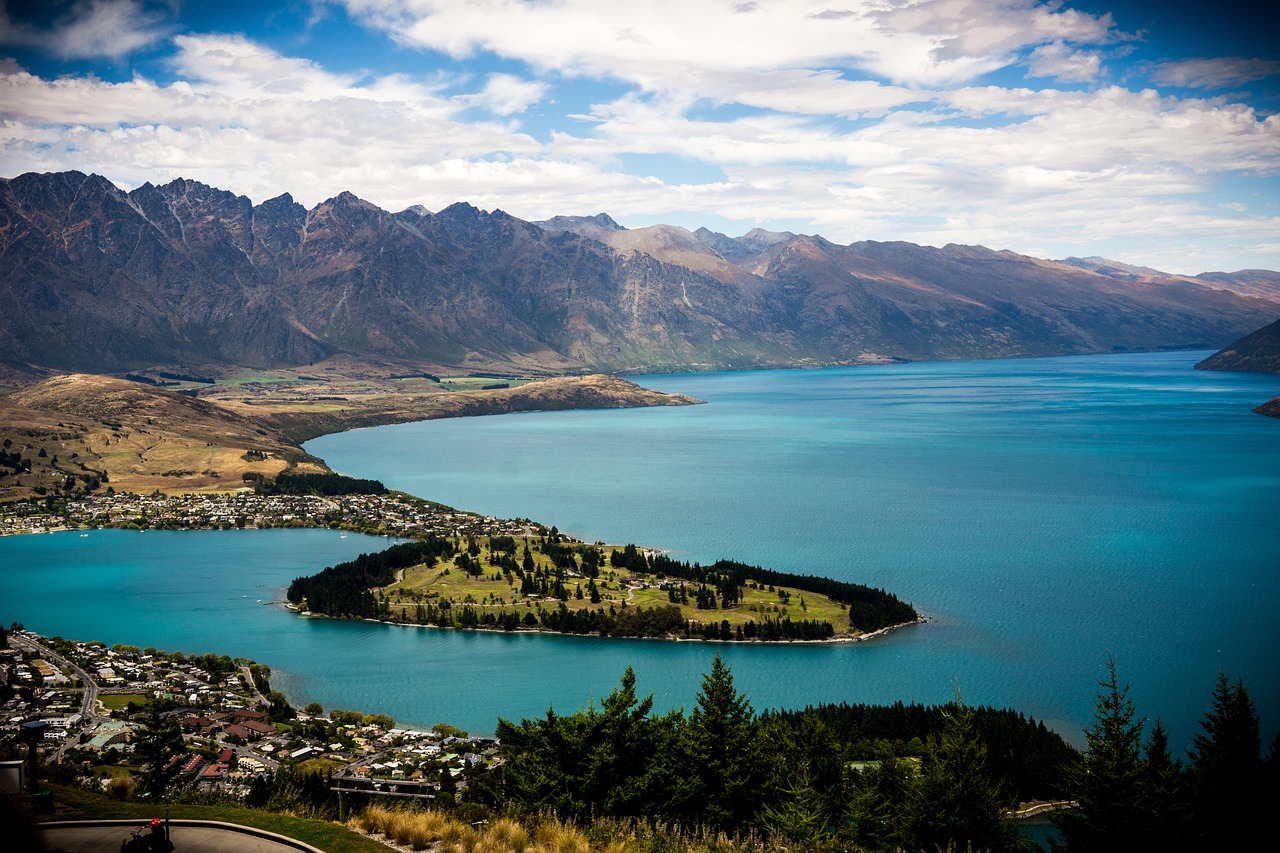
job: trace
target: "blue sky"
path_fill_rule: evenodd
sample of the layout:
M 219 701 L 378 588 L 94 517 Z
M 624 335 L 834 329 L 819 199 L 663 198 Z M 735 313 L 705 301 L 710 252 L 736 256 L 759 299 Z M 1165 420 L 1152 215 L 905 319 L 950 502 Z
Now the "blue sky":
M 246 195 L 258 203 L 287 191 L 309 207 L 346 189 L 392 211 L 418 203 L 436 211 L 458 200 L 532 219 L 606 211 L 627 227 L 666 223 L 740 234 L 754 227 L 820 234 L 841 244 L 863 239 L 984 245 L 1048 258 L 1096 254 L 1177 273 L 1280 266 L 1280 56 L 1253 3 L 985 0 L 292 0 L 285 2 L 174 0 L 1 0 L 0 22 L 0 176 L 71 169 L 103 174 L 123 188 L 186 177 Z

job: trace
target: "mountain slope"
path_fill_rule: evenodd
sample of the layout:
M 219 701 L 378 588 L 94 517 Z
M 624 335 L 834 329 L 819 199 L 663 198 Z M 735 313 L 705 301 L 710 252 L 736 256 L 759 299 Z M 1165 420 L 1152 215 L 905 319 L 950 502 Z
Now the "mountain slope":
M 287 468 L 305 471 L 321 471 L 327 468 L 273 427 L 201 400 L 138 383 L 99 375 L 73 374 L 54 377 L 0 397 L 0 429 L 8 450 L 33 463 L 30 471 L 0 470 L 0 495 L 22 498 L 36 489 L 62 490 L 69 477 L 77 489 L 109 487 L 124 491 L 226 491 L 243 485 L 243 475 L 250 473 L 271 477 Z
M 0 302 L 0 364 L 18 376 L 69 370 L 119 373 L 155 366 L 200 367 L 206 375 L 239 367 L 301 366 L 339 356 L 415 368 L 531 374 L 718 369 L 908 359 L 999 357 L 1222 345 L 1280 315 L 1280 276 L 1262 271 L 1189 279 L 1092 259 L 1055 262 L 976 247 L 863 242 L 842 247 L 818 237 L 755 230 L 739 238 L 666 226 L 627 230 L 606 216 L 557 218 L 538 224 L 458 203 L 434 214 L 418 206 L 393 214 L 345 192 L 308 210 L 286 195 L 257 204 L 242 196 L 182 179 L 125 193 L 101 177 L 71 172 L 0 180 Z
M 1280 373 L 1280 319 L 1247 335 L 1197 364 L 1197 369 L 1252 372 Z

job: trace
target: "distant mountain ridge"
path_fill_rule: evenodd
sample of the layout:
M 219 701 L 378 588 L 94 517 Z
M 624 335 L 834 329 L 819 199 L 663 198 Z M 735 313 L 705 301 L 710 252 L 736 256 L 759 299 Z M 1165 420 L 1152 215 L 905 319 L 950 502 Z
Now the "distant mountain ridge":
M 662 225 L 627 230 L 607 216 L 559 217 L 537 224 L 459 203 L 434 213 L 418 205 L 393 214 L 345 192 L 308 210 L 285 194 L 256 205 L 243 196 L 184 179 L 123 192 L 102 176 L 66 173 L 24 175 L 0 181 L 0 363 L 18 374 L 51 371 L 123 372 L 159 365 L 267 367 L 306 364 L 341 355 L 394 364 L 477 371 L 497 369 L 535 375 L 594 372 L 622 373 L 1057 354 L 1221 346 L 1280 316 L 1280 274 L 1267 271 L 1175 276 L 1098 259 L 1043 260 L 982 247 L 863 242 L 840 246 L 822 238 L 756 229 L 739 237 Z

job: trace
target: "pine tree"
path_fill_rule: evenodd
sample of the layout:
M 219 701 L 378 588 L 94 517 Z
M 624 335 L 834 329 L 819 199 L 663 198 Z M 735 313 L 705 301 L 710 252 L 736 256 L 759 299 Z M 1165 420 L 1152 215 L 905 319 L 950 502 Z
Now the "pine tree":
M 697 703 L 681 733 L 679 750 L 685 774 L 677 783 L 672 805 L 675 815 L 715 828 L 732 831 L 746 824 L 760 809 L 765 771 L 754 710 L 748 700 L 736 691 L 729 669 L 718 653 L 713 659 L 711 672 L 704 676 Z
M 945 720 L 943 731 L 936 739 L 932 738 L 922 764 L 921 772 L 908 803 L 908 831 L 913 847 L 929 850 L 953 848 L 997 851 L 1011 849 L 1016 839 L 1016 827 L 1004 816 L 1006 803 L 987 765 L 987 749 L 976 731 L 973 710 L 962 703 L 957 695 L 957 702 L 944 712 Z
M 456 805 L 457 791 L 457 784 L 448 766 L 441 768 L 439 783 L 439 791 L 436 802 L 440 807 L 448 809 Z
M 174 718 L 164 714 L 165 707 L 154 700 L 149 700 L 144 707 L 143 725 L 134 737 L 134 754 L 143 763 L 142 786 L 144 794 L 157 800 L 165 798 L 169 781 L 163 770 L 171 758 L 184 752 L 185 748 L 180 726 Z
M 1107 677 L 1097 682 L 1101 688 L 1095 703 L 1095 720 L 1086 730 L 1087 750 L 1080 762 L 1068 771 L 1067 794 L 1079 804 L 1075 809 L 1057 814 L 1054 818 L 1062 836 L 1053 849 L 1091 853 L 1098 851 L 1128 851 L 1144 849 L 1145 840 L 1135 816 L 1141 813 L 1145 796 L 1145 789 L 1141 756 L 1141 739 L 1145 721 L 1137 718 L 1136 708 L 1128 696 L 1129 686 L 1119 687 L 1114 659 L 1108 659 Z
M 906 806 L 915 782 L 909 765 L 895 757 L 887 744 L 882 743 L 872 766 L 855 774 L 854 793 L 849 809 L 849 826 L 842 832 L 850 835 L 859 846 L 874 850 L 898 850 L 906 844 Z
M 1263 781 L 1259 715 L 1241 679 L 1232 686 L 1221 672 L 1213 693 L 1213 706 L 1200 723 L 1204 731 L 1194 736 L 1192 742 L 1190 777 L 1195 809 L 1202 837 L 1223 849 L 1247 849 L 1252 838 L 1259 838 L 1264 829 L 1259 794 Z
M 1153 725 L 1145 747 L 1143 770 L 1146 795 L 1142 812 L 1133 818 L 1144 825 L 1150 848 L 1165 851 L 1189 850 L 1192 830 L 1189 797 L 1184 769 L 1168 750 L 1168 735 L 1158 717 Z
M 822 798 L 812 784 L 807 764 L 802 764 L 782 794 L 780 803 L 766 805 L 762 814 L 762 823 L 771 833 L 782 836 L 802 846 L 809 845 L 826 835 L 828 824 Z

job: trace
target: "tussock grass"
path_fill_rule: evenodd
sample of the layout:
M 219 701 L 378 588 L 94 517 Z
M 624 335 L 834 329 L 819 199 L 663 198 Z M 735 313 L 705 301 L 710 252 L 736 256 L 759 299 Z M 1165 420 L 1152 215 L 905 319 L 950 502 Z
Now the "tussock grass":
M 522 819 L 502 817 L 479 829 L 473 828 L 440 811 L 401 809 L 372 804 L 348 822 L 349 826 L 369 834 L 381 836 L 400 846 L 437 853 L 789 853 L 795 846 L 752 833 L 733 837 L 720 833 L 686 829 L 678 826 L 612 819 L 598 819 L 583 827 L 562 821 L 550 814 Z
M 135 788 L 134 780 L 129 776 L 115 776 L 110 779 L 107 784 L 105 790 L 108 796 L 113 799 L 119 801 L 127 801 L 132 798 Z

